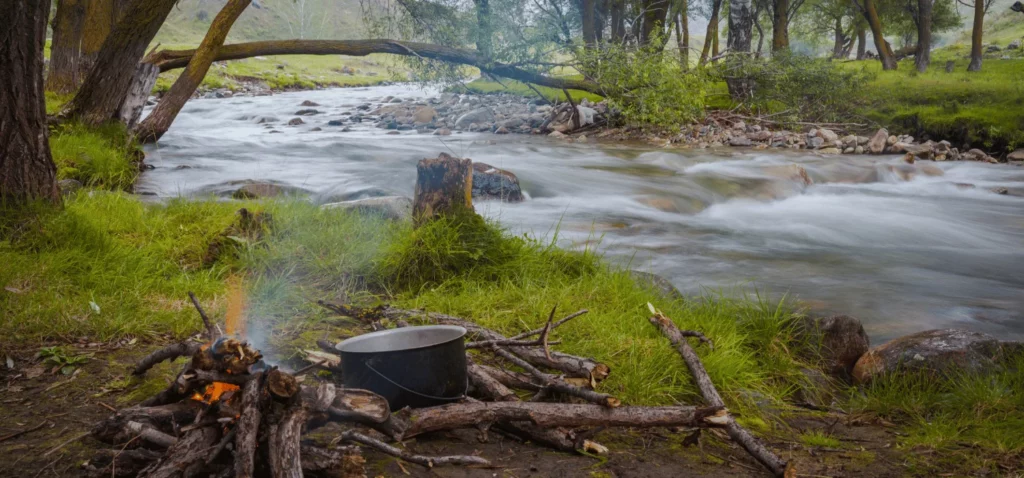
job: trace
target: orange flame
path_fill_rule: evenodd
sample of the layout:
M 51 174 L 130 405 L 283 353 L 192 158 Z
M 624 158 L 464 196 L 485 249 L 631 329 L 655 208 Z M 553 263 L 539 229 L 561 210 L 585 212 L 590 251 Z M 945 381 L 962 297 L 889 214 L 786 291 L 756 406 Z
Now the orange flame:
M 192 397 L 192 399 L 208 403 L 213 403 L 219 400 L 222 395 L 227 392 L 239 390 L 241 388 L 236 385 L 220 382 L 214 382 L 206 387 L 202 394 L 197 392 Z

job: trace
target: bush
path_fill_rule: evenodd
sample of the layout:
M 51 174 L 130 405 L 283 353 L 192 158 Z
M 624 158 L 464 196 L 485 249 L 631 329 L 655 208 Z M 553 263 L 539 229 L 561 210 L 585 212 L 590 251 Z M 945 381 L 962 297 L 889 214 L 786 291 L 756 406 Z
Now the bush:
M 731 91 L 733 99 L 757 114 L 773 114 L 773 120 L 787 122 L 807 121 L 814 122 L 837 122 L 849 119 L 862 97 L 862 91 L 872 75 L 864 71 L 842 68 L 835 63 L 826 59 L 817 59 L 795 54 L 779 54 L 770 59 L 742 58 L 734 57 L 722 64 L 714 73 L 732 85 Z
M 663 127 L 673 127 L 696 120 L 703 114 L 708 81 L 703 72 L 697 70 L 689 72 L 681 66 L 678 56 L 657 51 L 647 47 L 637 49 L 616 45 L 608 45 L 600 49 L 582 49 L 576 54 L 587 77 L 593 80 L 604 88 L 603 95 L 614 109 L 618 110 L 626 123 L 636 125 L 651 125 Z

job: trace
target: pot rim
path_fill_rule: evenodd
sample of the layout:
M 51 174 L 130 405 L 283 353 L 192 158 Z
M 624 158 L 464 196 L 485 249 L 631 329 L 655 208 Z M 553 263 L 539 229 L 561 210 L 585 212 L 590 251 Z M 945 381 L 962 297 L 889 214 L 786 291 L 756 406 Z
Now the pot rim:
M 424 349 L 460 340 L 468 333 L 464 327 L 452 325 L 429 325 L 427 326 L 412 326 L 378 331 L 360 335 L 346 339 L 335 346 L 338 351 L 345 354 L 370 354 L 393 353 Z M 388 336 L 409 334 L 419 332 L 425 329 L 444 330 L 454 333 L 414 347 L 382 350 L 345 350 L 365 342 Z

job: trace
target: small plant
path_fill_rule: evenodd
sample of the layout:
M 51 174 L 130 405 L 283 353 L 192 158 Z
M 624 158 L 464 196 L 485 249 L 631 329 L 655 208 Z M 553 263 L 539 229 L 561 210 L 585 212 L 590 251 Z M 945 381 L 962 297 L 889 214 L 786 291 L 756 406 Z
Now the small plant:
M 51 368 L 51 373 L 55 373 L 59 371 L 65 375 L 70 375 L 79 367 L 88 361 L 88 356 L 77 355 L 63 347 L 57 346 L 52 347 L 44 347 L 38 353 L 36 357 L 43 360 L 43 364 Z
M 800 440 L 805 446 L 823 448 L 841 448 L 841 442 L 827 433 L 821 430 L 811 430 L 800 435 Z

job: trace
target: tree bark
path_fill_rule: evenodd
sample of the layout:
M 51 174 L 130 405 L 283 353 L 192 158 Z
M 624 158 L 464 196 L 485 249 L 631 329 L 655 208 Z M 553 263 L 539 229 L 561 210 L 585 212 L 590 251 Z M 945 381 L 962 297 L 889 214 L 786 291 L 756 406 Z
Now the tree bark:
M 985 0 L 975 0 L 974 16 L 972 34 L 971 60 L 966 71 L 973 72 L 980 71 L 982 66 L 983 48 L 982 44 L 984 23 L 985 7 Z
M 677 16 L 676 23 L 677 32 L 676 30 L 681 65 L 684 71 L 689 69 L 689 42 L 690 44 L 687 5 L 687 0 L 681 0 L 682 10 Z
M 843 50 L 846 40 L 842 26 L 842 17 L 834 19 L 834 42 L 832 56 L 834 59 L 838 59 L 842 58 Z
M 85 22 L 80 39 L 81 56 L 79 76 L 84 79 L 96 61 L 105 41 L 116 25 L 120 6 L 125 0 L 86 0 Z
M 159 68 L 149 63 L 144 62 L 140 62 L 134 75 L 127 94 L 122 105 L 119 109 L 119 113 L 117 119 L 124 124 L 128 130 L 133 129 L 139 121 L 147 100 L 157 80 L 159 73 Z
M 897 70 L 897 62 L 893 53 L 884 38 L 881 23 L 874 0 L 863 0 L 863 5 L 862 12 L 872 32 L 877 51 L 884 70 Z M 982 2 L 985 0 L 978 0 Z
M 0 118 L 0 205 L 9 204 L 18 205 L 37 200 L 60 204 L 60 196 L 56 180 L 56 168 L 49 149 L 43 82 L 43 52 L 50 5 L 50 1 L 25 2 L 14 0 L 0 0 L 0 10 L 8 17 L 0 33 Z
M 856 60 L 863 60 L 866 55 L 866 31 L 863 25 L 858 24 L 857 29 L 857 47 Z
M 927 70 L 930 62 L 932 15 L 934 0 L 917 0 L 918 8 L 918 20 L 917 24 L 918 34 L 918 40 L 915 58 L 915 66 L 918 72 L 923 73 Z
M 417 177 L 414 194 L 413 214 L 415 225 L 420 226 L 440 216 L 456 216 L 464 214 L 474 214 L 472 203 L 472 162 L 468 159 L 456 158 L 442 152 L 437 159 L 422 159 L 417 166 Z
M 668 15 L 669 5 L 669 0 L 643 0 L 643 5 L 642 22 L 639 40 L 640 45 L 645 46 L 651 44 L 657 34 L 661 32 L 661 27 L 664 25 Z
M 489 0 L 474 0 L 476 7 L 477 24 L 476 47 L 477 51 L 486 58 L 490 58 L 493 54 L 492 39 L 493 32 L 492 23 L 492 15 Z
M 720 20 L 720 12 L 718 12 L 715 17 L 713 25 L 712 46 L 712 50 L 711 55 L 712 61 L 719 56 L 720 52 L 719 44 L 720 36 L 719 32 Z
M 774 0 L 773 13 L 773 30 L 772 51 L 773 53 L 789 49 L 789 35 L 788 28 L 789 20 L 788 16 L 789 4 L 789 0 Z
M 150 0 L 131 2 L 124 14 L 104 43 L 94 66 L 83 81 L 79 90 L 69 105 L 64 116 L 77 119 L 88 124 L 100 124 L 115 118 L 130 86 L 139 61 L 177 0 Z
M 624 4 L 625 0 L 610 0 L 611 4 L 610 12 L 611 20 L 610 32 L 611 40 L 615 43 L 620 44 L 623 42 L 625 34 L 625 19 Z
M 596 4 L 595 0 L 580 0 L 581 20 L 582 33 L 585 46 L 592 47 L 596 45 L 597 41 L 596 8 Z
M 235 60 L 260 56 L 302 54 L 307 55 L 331 55 L 364 56 L 375 53 L 383 53 L 428 58 L 437 60 L 474 66 L 489 74 L 558 89 L 574 89 L 600 94 L 604 93 L 602 86 L 590 81 L 554 78 L 523 70 L 513 66 L 492 62 L 473 51 L 432 44 L 381 39 L 383 40 L 291 40 L 255 42 L 223 45 L 213 61 Z M 158 66 L 162 72 L 186 66 L 196 50 L 159 50 L 145 60 Z
M 730 0 L 728 26 L 727 47 L 731 53 L 747 53 L 751 52 L 753 22 L 754 22 L 753 13 L 754 13 L 752 0 Z
M 136 135 L 142 142 L 156 142 L 167 131 L 181 109 L 202 82 L 233 24 L 251 2 L 251 0 L 229 0 L 213 20 L 202 42 L 184 70 L 151 113 L 136 129 Z
M 706 64 L 709 58 L 709 54 L 713 44 L 717 44 L 717 25 L 719 17 L 719 13 L 722 4 L 722 0 L 713 0 L 712 12 L 707 29 L 701 55 L 699 61 L 699 65 L 702 66 Z M 717 54 L 717 47 L 715 47 L 715 54 Z
M 81 55 L 81 41 L 86 10 L 85 5 L 85 0 L 59 0 L 52 25 L 53 33 L 52 37 L 50 61 L 45 86 L 46 91 L 67 94 L 72 92 L 77 88 L 83 72 L 80 71 Z

